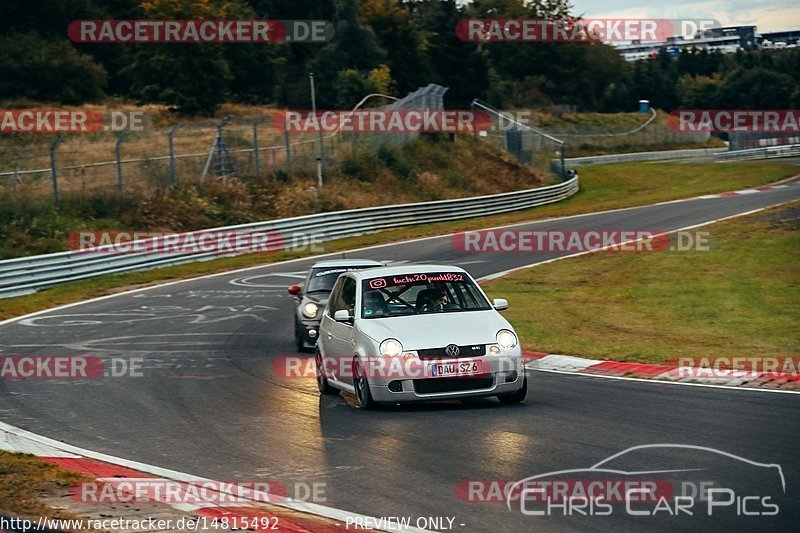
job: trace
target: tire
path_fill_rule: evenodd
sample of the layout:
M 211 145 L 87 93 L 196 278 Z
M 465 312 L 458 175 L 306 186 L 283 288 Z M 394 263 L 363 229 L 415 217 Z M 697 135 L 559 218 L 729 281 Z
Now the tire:
M 361 360 L 355 359 L 353 363 L 353 381 L 358 407 L 362 409 L 371 409 L 377 405 L 372 398 L 367 377 L 360 361 Z
M 320 394 L 323 395 L 337 395 L 340 391 L 330 385 L 324 373 L 322 362 L 322 358 L 318 348 L 315 353 L 316 375 L 316 380 Z
M 507 404 L 513 404 L 520 403 L 526 399 L 527 393 L 527 377 L 525 377 L 523 381 L 522 387 L 517 391 L 513 393 L 508 394 L 498 395 L 497 397 L 502 403 Z

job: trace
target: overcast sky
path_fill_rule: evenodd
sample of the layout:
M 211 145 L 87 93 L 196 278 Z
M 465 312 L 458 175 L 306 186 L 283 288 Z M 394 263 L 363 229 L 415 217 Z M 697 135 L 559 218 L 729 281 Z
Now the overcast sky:
M 793 0 L 662 0 L 639 1 L 635 0 L 571 0 L 574 15 L 583 15 L 587 18 L 654 18 L 677 19 L 715 19 L 725 26 L 756 25 L 759 32 L 784 30 L 800 28 L 800 2 Z

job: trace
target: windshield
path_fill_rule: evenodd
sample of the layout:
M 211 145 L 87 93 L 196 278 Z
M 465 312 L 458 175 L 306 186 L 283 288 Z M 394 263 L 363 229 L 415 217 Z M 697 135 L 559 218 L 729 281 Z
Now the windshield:
M 312 268 L 309 274 L 307 285 L 305 289 L 305 293 L 318 292 L 330 292 L 339 275 L 344 272 L 368 268 L 374 268 L 374 266 L 363 265 L 365 266 L 335 267 L 330 267 Z
M 410 315 L 488 310 L 492 307 L 472 280 L 462 272 L 435 272 L 433 273 L 416 273 L 367 279 L 362 282 L 362 318 L 378 318 Z

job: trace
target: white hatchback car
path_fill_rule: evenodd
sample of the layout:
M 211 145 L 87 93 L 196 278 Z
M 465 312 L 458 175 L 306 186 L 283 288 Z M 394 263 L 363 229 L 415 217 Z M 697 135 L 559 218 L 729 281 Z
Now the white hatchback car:
M 432 265 L 405 265 L 342 273 L 337 280 L 322 318 L 316 351 L 317 383 L 321 394 L 338 394 L 340 389 L 356 395 L 359 407 L 368 408 L 377 403 L 394 403 L 451 399 L 481 396 L 496 396 L 504 403 L 523 402 L 527 393 L 527 380 L 518 339 L 512 327 L 497 311 L 508 308 L 507 300 L 495 299 L 492 303 L 469 274 L 457 267 Z

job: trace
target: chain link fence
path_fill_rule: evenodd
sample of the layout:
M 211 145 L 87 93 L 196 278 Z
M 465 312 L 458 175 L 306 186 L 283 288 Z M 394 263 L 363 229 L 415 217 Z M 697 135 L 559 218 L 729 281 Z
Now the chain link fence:
M 800 136 L 796 133 L 764 132 L 728 132 L 729 147 L 731 151 L 745 150 L 778 146 L 783 146 L 796 144 L 800 144 Z
M 487 112 L 491 118 L 491 125 L 488 130 L 480 132 L 478 135 L 494 146 L 511 154 L 520 162 L 547 172 L 555 173 L 563 180 L 571 176 L 565 165 L 566 152 L 567 146 L 565 141 L 531 126 L 519 122 L 510 113 L 497 109 L 486 103 L 476 99 L 472 103 L 472 108 L 478 110 Z
M 710 132 L 685 132 L 675 131 L 659 118 L 657 112 L 651 108 L 649 116 L 642 114 L 642 124 L 627 124 L 622 121 L 618 124 L 560 124 L 554 127 L 538 128 L 549 134 L 564 140 L 569 145 L 571 156 L 593 155 L 662 149 L 686 148 L 707 143 L 710 137 Z M 537 117 L 532 115 L 533 126 L 537 128 Z
M 371 109 L 387 111 L 440 111 L 444 110 L 444 95 L 449 88 L 434 84 L 429 84 L 388 105 Z M 344 141 L 348 142 L 353 153 L 361 147 L 372 149 L 378 149 L 382 144 L 398 146 L 419 138 L 419 132 L 386 131 L 381 133 L 372 134 L 356 133 L 350 133 L 342 134 Z
M 0 145 L 0 187 L 20 188 L 31 194 L 105 194 L 138 195 L 185 182 L 196 183 L 210 177 L 226 177 L 238 175 L 261 175 L 278 170 L 299 171 L 311 168 L 316 159 L 316 135 L 276 132 L 267 116 L 256 119 L 227 117 L 221 121 L 200 121 L 132 132 L 123 136 L 105 132 L 56 136 L 8 135 Z M 325 136 L 322 140 L 331 153 L 339 141 L 335 136 Z
M 259 176 L 277 172 L 313 173 L 322 142 L 323 167 L 327 167 L 362 148 L 376 149 L 383 144 L 399 145 L 415 139 L 419 134 L 398 132 L 328 134 L 287 132 L 273 124 L 271 116 L 249 117 L 226 116 L 222 119 L 166 124 L 160 127 L 148 126 L 142 131 L 132 131 L 122 134 L 103 132 L 54 136 L 24 134 L 4 136 L 0 142 L 0 188 L 22 189 L 28 195 L 54 195 L 57 203 L 62 195 L 92 194 L 140 195 L 182 183 L 198 183 L 213 177 L 224 179 L 237 176 Z M 379 109 L 394 110 L 444 110 L 443 96 L 447 88 L 431 84 Z
M 638 126 L 624 123 L 603 125 L 571 124 L 560 124 L 554 128 L 540 125 L 536 113 L 525 111 L 508 112 L 499 110 L 476 99 L 472 107 L 488 111 L 493 117 L 492 129 L 484 135 L 488 142 L 513 154 L 521 162 L 545 169 L 552 163 L 550 170 L 566 177 L 567 171 L 563 162 L 563 158 L 617 153 L 646 151 L 657 149 L 666 149 L 699 147 L 708 143 L 710 136 L 709 132 L 676 132 L 660 121 L 654 109 Z

